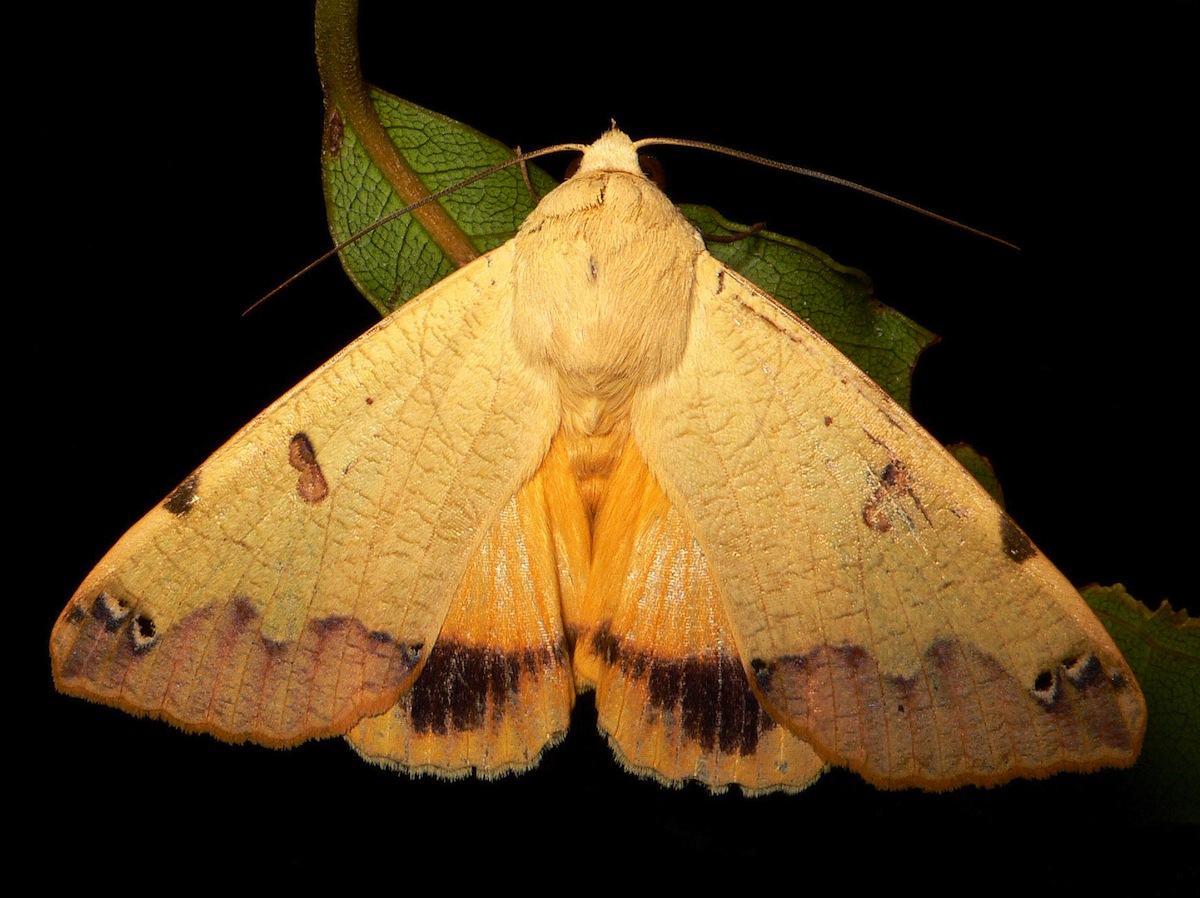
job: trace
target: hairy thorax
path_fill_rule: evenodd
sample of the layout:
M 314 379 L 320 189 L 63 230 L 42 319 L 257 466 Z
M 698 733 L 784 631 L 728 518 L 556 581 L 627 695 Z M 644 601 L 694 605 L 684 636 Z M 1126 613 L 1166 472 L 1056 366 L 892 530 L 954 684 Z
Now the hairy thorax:
M 665 197 L 641 175 L 622 171 L 581 172 L 548 197 L 527 220 L 518 237 L 514 267 L 515 288 L 514 329 L 517 344 L 528 362 L 556 372 L 562 401 L 562 432 L 586 502 L 592 509 L 628 438 L 630 402 L 636 393 L 676 369 L 685 350 L 695 302 L 695 259 L 704 246 L 697 232 Z

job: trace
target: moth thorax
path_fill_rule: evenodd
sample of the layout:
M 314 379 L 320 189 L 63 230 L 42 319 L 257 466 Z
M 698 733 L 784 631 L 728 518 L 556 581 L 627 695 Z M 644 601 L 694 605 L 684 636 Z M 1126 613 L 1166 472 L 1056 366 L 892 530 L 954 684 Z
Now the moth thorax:
M 575 383 L 605 385 L 618 380 L 634 391 L 675 370 L 685 350 L 695 292 L 695 263 L 703 245 L 694 230 L 655 186 L 637 174 L 607 172 L 570 180 L 547 197 L 518 237 L 513 273 L 515 285 L 514 328 L 517 342 L 530 358 L 546 364 Z

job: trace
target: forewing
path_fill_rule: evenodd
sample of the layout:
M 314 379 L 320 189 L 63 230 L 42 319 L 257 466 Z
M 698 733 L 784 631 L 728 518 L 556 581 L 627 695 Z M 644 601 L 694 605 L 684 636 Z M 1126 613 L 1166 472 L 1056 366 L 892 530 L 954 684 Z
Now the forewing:
M 633 412 L 633 437 L 704 551 L 748 672 L 769 710 L 833 764 L 848 765 L 878 785 L 937 788 L 1133 762 L 1146 724 L 1144 702 L 1127 664 L 1076 591 L 945 450 L 835 348 L 749 283 L 705 254 L 697 265 L 698 293 L 686 357 L 675 373 L 642 393 Z
M 511 340 L 510 249 L 504 246 L 452 275 L 357 340 L 251 422 L 120 540 L 72 597 L 53 632 L 51 647 L 56 682 L 61 690 L 228 738 L 282 745 L 338 731 L 391 705 L 426 661 L 470 556 L 502 509 L 537 468 L 557 427 L 558 403 L 550 383 L 522 363 Z

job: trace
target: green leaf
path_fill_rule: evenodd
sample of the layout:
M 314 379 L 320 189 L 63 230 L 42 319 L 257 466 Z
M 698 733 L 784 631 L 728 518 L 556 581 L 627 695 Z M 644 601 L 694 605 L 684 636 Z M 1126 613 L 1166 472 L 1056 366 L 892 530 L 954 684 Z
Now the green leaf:
M 492 165 L 514 157 L 511 149 L 467 126 L 375 89 L 370 98 L 386 131 L 403 158 L 432 193 L 451 186 Z M 363 295 L 385 315 L 450 273 L 455 267 L 422 227 L 406 214 L 353 241 L 341 254 L 344 269 Z M 323 156 L 324 187 L 331 231 L 337 244 L 343 243 L 404 206 L 351 128 L 347 127 Z M 511 238 L 538 201 L 525 184 L 519 166 L 511 166 L 438 200 L 483 254 Z M 554 188 L 555 181 L 535 166 L 529 166 L 530 178 L 539 196 Z
M 840 264 L 818 249 L 793 238 L 762 231 L 731 242 L 710 242 L 709 252 L 766 291 L 829 340 L 903 406 L 910 408 L 911 374 L 921 352 L 938 339 L 935 335 L 899 312 L 873 299 L 870 277 L 858 270 Z M 749 227 L 731 223 L 707 206 L 684 206 L 680 209 L 707 237 L 747 234 Z
M 993 499 L 1002 509 L 1006 507 L 1004 496 L 1000 483 L 989 460 L 970 445 L 963 443 L 958 443 L 947 447 L 950 452 L 969 473 L 980 483 Z
M 1165 602 L 1153 613 L 1118 584 L 1110 587 L 1090 586 L 1080 592 L 1111 635 L 1133 671 L 1144 693 L 1148 711 L 1148 725 L 1142 753 L 1131 772 L 1141 824 L 1177 823 L 1200 824 L 1200 620 L 1189 618 L 1185 611 L 1175 612 Z

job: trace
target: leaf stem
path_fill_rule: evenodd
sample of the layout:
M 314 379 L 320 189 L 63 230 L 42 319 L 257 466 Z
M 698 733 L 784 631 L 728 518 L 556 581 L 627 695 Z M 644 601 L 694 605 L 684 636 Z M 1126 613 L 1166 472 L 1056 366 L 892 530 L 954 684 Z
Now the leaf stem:
M 381 123 L 371 102 L 363 76 L 357 41 L 358 0 L 318 0 L 316 15 L 316 44 L 318 67 L 325 97 L 327 133 L 330 128 L 349 127 L 361 142 L 373 162 L 405 205 L 411 205 L 427 198 L 430 192 L 398 153 Z M 438 203 L 427 203 L 414 210 L 413 215 L 452 262 L 460 268 L 480 254 L 473 243 Z

